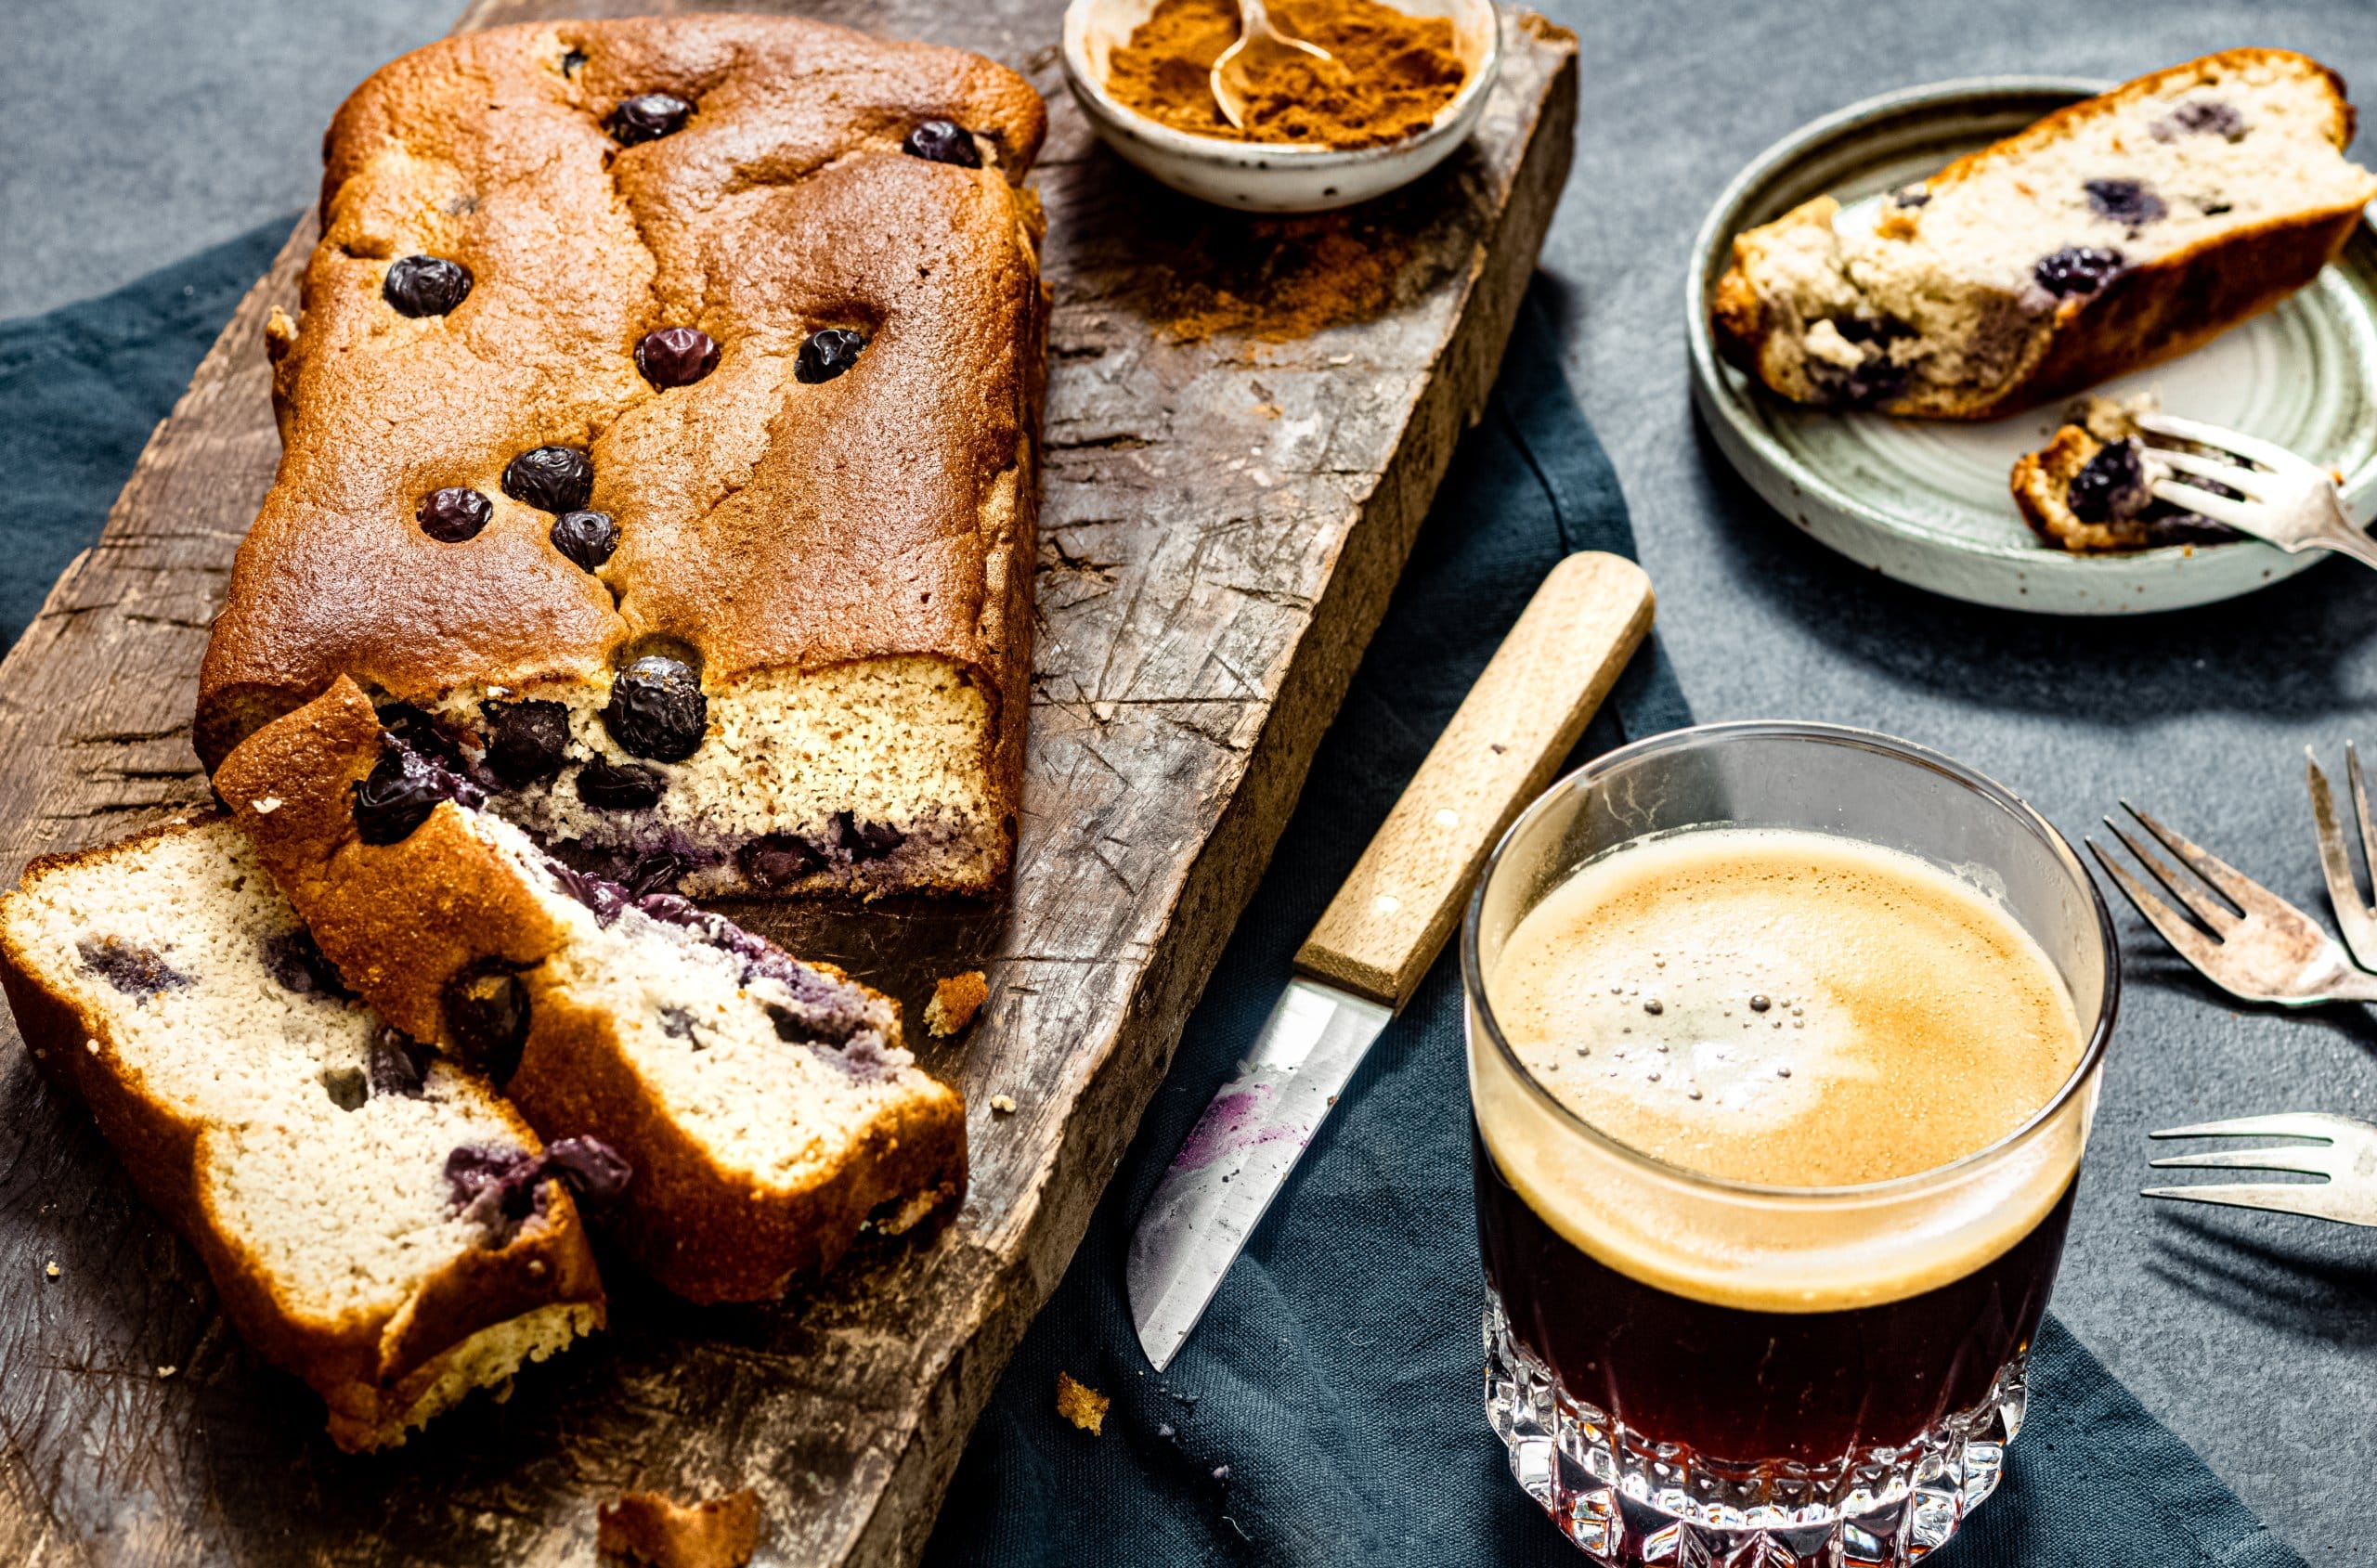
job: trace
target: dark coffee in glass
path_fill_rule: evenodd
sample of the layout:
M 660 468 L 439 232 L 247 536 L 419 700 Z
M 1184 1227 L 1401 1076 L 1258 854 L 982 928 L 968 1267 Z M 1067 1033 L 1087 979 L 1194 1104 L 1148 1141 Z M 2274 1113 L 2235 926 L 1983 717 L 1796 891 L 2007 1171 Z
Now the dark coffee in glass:
M 1609 1564 L 1695 1560 L 1896 1564 L 1927 1556 L 1992 1489 L 2027 1400 L 2023 1368 L 2063 1247 L 2116 982 L 2102 902 L 2059 835 L 2003 790 L 1927 752 L 1859 732 L 1768 724 L 1687 731 L 1614 754 L 1556 787 L 1514 825 L 1480 888 L 1464 938 L 1479 1238 L 1487 1282 L 1487 1408 L 1519 1480 L 1590 1554 Z

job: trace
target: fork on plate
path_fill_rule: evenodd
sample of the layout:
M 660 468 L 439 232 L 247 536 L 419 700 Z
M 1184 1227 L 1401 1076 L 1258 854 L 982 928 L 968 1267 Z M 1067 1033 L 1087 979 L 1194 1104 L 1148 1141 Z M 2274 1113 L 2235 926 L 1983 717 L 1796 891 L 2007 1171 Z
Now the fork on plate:
M 2161 413 L 2135 415 L 2136 425 L 2150 434 L 2215 450 L 2227 458 L 2145 444 L 2144 455 L 2150 491 L 2158 498 L 2295 554 L 2309 548 L 2332 551 L 2377 567 L 2377 544 L 2345 513 L 2334 474 L 2277 444 L 2221 427 Z M 2234 494 L 2223 495 L 2188 479 L 2211 481 Z

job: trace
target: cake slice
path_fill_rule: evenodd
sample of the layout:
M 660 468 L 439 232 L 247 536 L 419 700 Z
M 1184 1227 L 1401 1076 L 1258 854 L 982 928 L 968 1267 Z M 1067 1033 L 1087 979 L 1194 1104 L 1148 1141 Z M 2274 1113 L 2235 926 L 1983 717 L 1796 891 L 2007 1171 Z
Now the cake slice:
M 995 891 L 1009 874 L 1024 757 L 1046 298 L 1039 274 L 1040 208 L 1021 183 L 1046 131 L 1042 101 L 1020 76 L 979 56 L 785 17 L 695 15 L 533 23 L 461 33 L 391 62 L 357 88 L 327 132 L 319 242 L 305 267 L 301 312 L 268 328 L 282 458 L 235 565 L 201 670 L 194 741 L 210 770 L 245 735 L 348 676 L 485 763 L 489 809 L 619 875 L 695 895 Z
M 1714 290 L 1712 330 L 1725 357 L 1773 391 L 1804 405 L 1976 421 L 2007 414 L 2190 349 L 2307 284 L 2344 245 L 2377 190 L 2377 179 L 2343 157 L 2356 121 L 2339 76 L 2316 61 L 2284 50 L 2242 47 L 2157 72 L 2065 109 L 1853 214 L 1822 196 L 1734 239 L 1732 264 Z
M 339 973 L 391 1022 L 485 1071 L 546 1138 L 595 1137 L 617 1148 L 636 1171 L 624 1199 L 604 1219 L 628 1251 L 667 1287 L 698 1302 L 773 1298 L 799 1274 L 829 1266 L 869 1221 L 895 1232 L 961 1194 L 966 1172 L 965 1108 L 958 1095 L 912 1065 L 892 1001 L 826 966 L 811 965 L 670 893 L 643 890 L 573 870 L 483 807 L 484 792 L 435 754 L 387 730 L 356 684 L 343 680 L 322 697 L 251 735 L 217 770 L 217 786 Z
M 615 1177 L 600 1150 L 546 1148 L 483 1081 L 386 1029 L 344 990 L 234 824 L 217 816 L 153 830 L 102 849 L 34 861 L 19 889 L 0 901 L 0 978 L 28 1048 L 51 1082 L 83 1098 L 142 1191 L 201 1254 L 230 1320 L 265 1358 L 298 1374 L 326 1400 L 331 1437 L 348 1451 L 388 1446 L 476 1387 L 502 1388 L 516 1370 L 604 1324 L 604 1297 L 562 1171 L 573 1160 Z

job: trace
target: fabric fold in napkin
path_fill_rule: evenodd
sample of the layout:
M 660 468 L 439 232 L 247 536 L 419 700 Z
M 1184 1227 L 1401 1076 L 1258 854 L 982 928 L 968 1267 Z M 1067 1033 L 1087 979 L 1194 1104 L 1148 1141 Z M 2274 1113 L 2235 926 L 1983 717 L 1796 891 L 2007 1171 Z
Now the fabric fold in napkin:
M 1103 1568 L 1110 1564 L 1574 1565 L 1584 1561 L 1518 1487 L 1483 1416 L 1479 1318 L 1484 1294 L 1473 1215 L 1459 974 L 1449 952 L 1377 1043 L 1167 1374 L 1150 1370 L 1131 1326 L 1123 1269 L 1132 1226 L 1177 1146 L 1258 1032 L 1300 942 L 1546 572 L 1578 549 L 1636 553 L 1618 482 L 1562 375 L 1553 322 L 1538 284 L 1514 331 L 1485 420 L 1463 439 L 1380 629 L 1321 747 L 1269 869 L 1184 1031 L 1178 1053 L 1057 1293 L 1029 1331 L 968 1445 L 925 1559 L 929 1568 Z M 2051 1320 L 2037 1348 L 2030 1429 L 2013 1447 L 2007 1483 L 1935 1561 L 1944 1568 L 2296 1568 L 2302 1563 L 2078 1343 Z M 1569 763 L 1693 719 L 1656 639 L 1638 655 Z M 1053 1404 L 1059 1371 L 1111 1398 L 1101 1436 L 1065 1424 Z
M 1390 609 L 1316 762 L 1273 862 L 1185 1031 L 1179 1055 L 1055 1297 L 1030 1331 L 969 1444 L 926 1558 L 935 1567 L 1145 1564 L 1573 1564 L 1582 1561 L 1514 1484 L 1481 1412 L 1480 1276 L 1471 1210 L 1457 975 L 1446 960 L 1379 1043 L 1167 1377 L 1149 1371 L 1130 1327 L 1122 1275 L 1129 1228 L 1165 1162 L 1259 1028 L 1300 941 L 1519 610 L 1554 561 L 1577 549 L 1634 552 L 1617 481 L 1561 377 L 1554 328 L 1541 298 L 1529 297 L 1486 419 L 1464 438 Z M 91 544 L 152 427 L 166 415 L 230 311 L 287 237 L 284 219 L 88 303 L 0 325 L 0 444 L 17 500 L 0 523 L 0 637 L 14 641 L 72 553 Z M 2296 1568 L 2303 1565 L 2084 1349 L 2051 1322 L 2037 1349 L 2030 1428 L 2014 1446 L 2005 1486 L 1936 1562 L 1943 1568 Z M 1636 658 L 1578 757 L 1691 720 L 1656 643 Z M 1112 1400 L 1098 1437 L 1063 1421 L 1054 1402 L 1059 1370 Z

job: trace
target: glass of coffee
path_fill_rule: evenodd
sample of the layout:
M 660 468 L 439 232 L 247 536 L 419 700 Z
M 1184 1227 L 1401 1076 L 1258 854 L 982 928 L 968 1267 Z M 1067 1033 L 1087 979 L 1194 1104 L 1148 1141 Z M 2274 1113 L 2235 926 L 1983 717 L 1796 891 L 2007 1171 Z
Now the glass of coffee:
M 1613 752 L 1555 785 L 1509 830 L 1473 898 L 1462 940 L 1479 1238 L 1487 1287 L 1486 1406 L 1519 1483 L 1600 1562 L 1892 1565 L 1928 1556 L 1994 1488 L 2026 1406 L 2025 1365 L 2059 1263 L 2118 994 L 2118 960 L 2106 907 L 2072 849 L 2049 823 L 2003 787 L 1933 752 L 1865 731 L 1757 721 L 1687 729 Z

